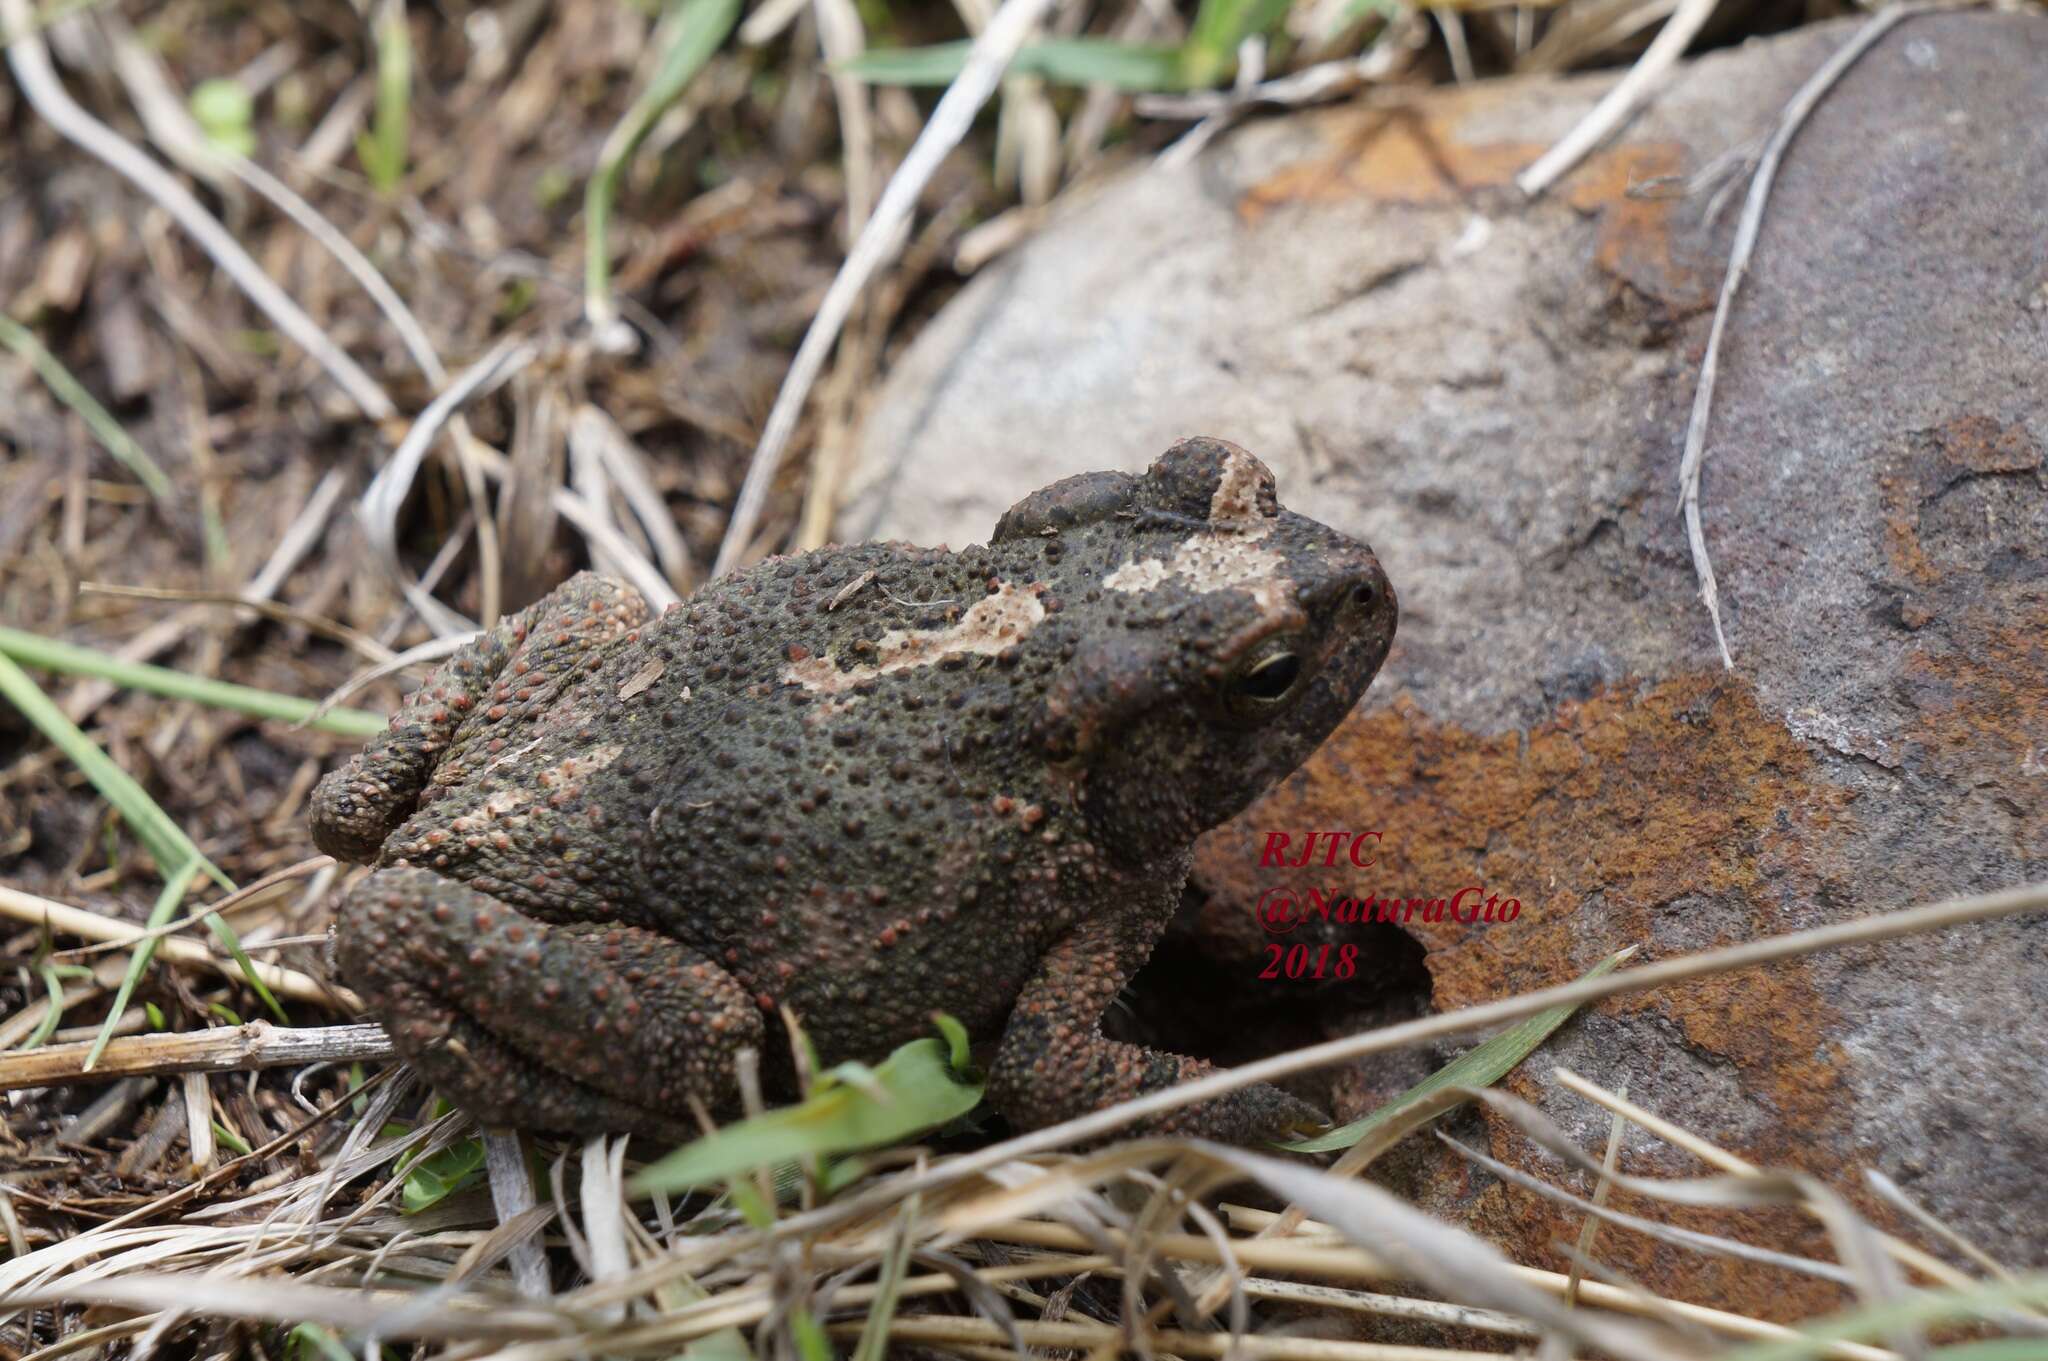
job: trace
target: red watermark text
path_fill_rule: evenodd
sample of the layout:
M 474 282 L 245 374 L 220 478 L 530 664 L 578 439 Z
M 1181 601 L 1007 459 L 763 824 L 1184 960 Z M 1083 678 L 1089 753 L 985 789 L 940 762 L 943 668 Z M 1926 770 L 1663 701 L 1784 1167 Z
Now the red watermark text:
M 1288 934 L 1309 920 L 1343 924 L 1389 923 L 1393 924 L 1428 923 L 1492 924 L 1516 920 L 1523 909 L 1519 899 L 1489 892 L 1481 885 L 1468 885 L 1447 896 L 1382 896 L 1369 893 L 1362 897 L 1341 891 L 1326 893 L 1316 886 L 1303 889 L 1283 885 L 1270 887 L 1262 893 L 1255 909 L 1261 926 L 1269 934 Z

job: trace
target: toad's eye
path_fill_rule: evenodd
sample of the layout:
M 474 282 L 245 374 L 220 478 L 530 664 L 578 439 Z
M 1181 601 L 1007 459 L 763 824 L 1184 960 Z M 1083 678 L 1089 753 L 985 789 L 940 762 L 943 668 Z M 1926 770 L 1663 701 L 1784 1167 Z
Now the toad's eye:
M 1242 704 L 1253 707 L 1276 704 L 1285 699 L 1293 690 L 1302 673 L 1302 659 L 1293 652 L 1280 651 L 1268 654 L 1237 675 L 1232 683 L 1233 698 Z

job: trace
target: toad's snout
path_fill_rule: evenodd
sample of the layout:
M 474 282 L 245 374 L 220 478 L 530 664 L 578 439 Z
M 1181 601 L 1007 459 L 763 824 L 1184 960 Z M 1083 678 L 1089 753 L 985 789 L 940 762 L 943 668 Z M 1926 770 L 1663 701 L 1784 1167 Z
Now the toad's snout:
M 1353 628 L 1360 632 L 1379 634 L 1390 638 L 1398 618 L 1398 601 L 1391 582 L 1372 549 L 1354 541 L 1345 541 L 1320 555 L 1303 595 L 1305 604 L 1315 611 L 1350 615 Z

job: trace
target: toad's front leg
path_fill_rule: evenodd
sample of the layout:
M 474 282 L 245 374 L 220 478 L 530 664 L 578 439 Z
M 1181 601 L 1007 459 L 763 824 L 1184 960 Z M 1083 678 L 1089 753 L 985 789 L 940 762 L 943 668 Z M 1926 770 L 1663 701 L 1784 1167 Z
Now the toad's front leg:
M 364 994 L 402 1055 L 457 1104 L 491 1125 L 577 1132 L 632 1131 L 671 1141 L 695 1133 L 691 1098 L 715 1110 L 735 1095 L 734 1062 L 741 1047 L 761 1047 L 764 1026 L 755 1004 L 724 969 L 668 937 L 630 926 L 542 923 L 458 881 L 416 867 L 396 867 L 375 871 L 351 892 L 337 919 L 335 955 L 346 979 Z
M 992 1066 L 989 1095 L 998 1108 L 1018 1130 L 1044 1127 L 1149 1092 L 1198 1078 L 1215 1070 L 1204 1061 L 1108 1039 L 1097 1031 L 1101 1015 L 1148 957 L 1170 918 L 1178 893 L 1142 891 L 1128 905 L 1090 916 L 1048 952 L 1013 1008 Z M 1313 1107 L 1276 1087 L 1257 1084 L 1138 1123 L 1136 1132 L 1206 1138 L 1236 1143 L 1325 1127 L 1330 1122 Z

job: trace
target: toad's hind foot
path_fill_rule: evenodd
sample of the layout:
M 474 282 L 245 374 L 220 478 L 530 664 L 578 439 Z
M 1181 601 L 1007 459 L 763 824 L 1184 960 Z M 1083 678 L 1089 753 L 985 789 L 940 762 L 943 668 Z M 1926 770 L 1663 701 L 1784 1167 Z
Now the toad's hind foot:
M 733 978 L 712 962 L 667 937 L 634 927 L 544 924 L 470 887 L 421 868 L 399 867 L 376 871 L 352 891 L 338 918 L 335 955 L 345 977 L 366 996 L 399 1050 L 434 1086 L 489 1125 L 577 1132 L 632 1131 L 672 1141 L 694 1132 L 691 1099 L 716 1109 L 733 1096 L 736 1052 L 763 1043 L 761 1014 Z

